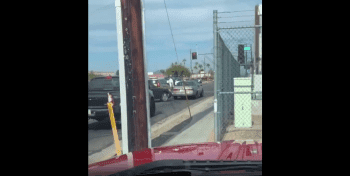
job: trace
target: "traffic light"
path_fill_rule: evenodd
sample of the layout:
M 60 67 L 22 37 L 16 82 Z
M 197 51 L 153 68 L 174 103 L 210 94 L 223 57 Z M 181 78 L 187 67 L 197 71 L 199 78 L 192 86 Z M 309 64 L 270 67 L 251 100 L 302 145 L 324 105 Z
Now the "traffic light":
M 241 64 L 245 63 L 244 62 L 244 45 L 238 45 L 238 62 Z
M 197 52 L 192 52 L 192 60 L 197 59 Z

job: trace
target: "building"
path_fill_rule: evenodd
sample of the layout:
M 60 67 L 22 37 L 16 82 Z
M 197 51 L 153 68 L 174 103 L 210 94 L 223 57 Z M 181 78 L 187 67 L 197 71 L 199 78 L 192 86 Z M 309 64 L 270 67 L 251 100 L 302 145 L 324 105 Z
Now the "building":
M 198 74 L 192 74 L 191 77 L 192 79 L 196 79 L 208 77 L 211 77 L 211 74 L 210 73 L 206 73 L 203 71 L 202 71 Z
M 93 71 L 89 71 L 88 73 L 96 75 L 107 76 L 111 75 L 109 76 L 115 76 L 116 73 L 114 72 L 105 72 Z

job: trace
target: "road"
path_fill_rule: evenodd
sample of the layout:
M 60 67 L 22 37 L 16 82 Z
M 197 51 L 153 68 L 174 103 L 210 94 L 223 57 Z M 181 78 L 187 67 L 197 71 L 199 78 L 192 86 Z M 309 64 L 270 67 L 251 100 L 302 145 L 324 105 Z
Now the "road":
M 89 155 L 98 152 L 107 147 L 113 144 L 113 139 L 109 117 L 104 120 L 99 122 L 93 120 L 89 120 L 88 125 L 88 131 Z M 152 125 L 175 113 L 179 112 L 180 110 L 187 109 L 187 102 L 186 98 L 179 99 L 175 100 L 172 96 L 167 102 L 162 102 L 159 100 L 155 100 L 156 107 L 156 111 L 155 116 L 151 118 L 151 125 Z M 203 100 L 206 97 L 214 96 L 214 82 L 210 82 L 203 85 L 204 93 L 204 97 L 196 99 L 190 98 L 188 100 L 188 104 L 191 105 Z M 169 138 L 175 135 L 170 136 L 166 136 L 166 135 L 152 140 L 152 146 L 159 146 L 166 142 Z M 171 130 L 177 132 L 181 131 L 185 128 L 189 128 L 187 127 L 194 122 L 190 122 L 185 121 Z M 199 120 L 201 117 L 198 116 L 205 116 L 209 111 L 204 112 L 197 115 Z M 119 137 L 121 140 L 120 126 L 118 126 Z

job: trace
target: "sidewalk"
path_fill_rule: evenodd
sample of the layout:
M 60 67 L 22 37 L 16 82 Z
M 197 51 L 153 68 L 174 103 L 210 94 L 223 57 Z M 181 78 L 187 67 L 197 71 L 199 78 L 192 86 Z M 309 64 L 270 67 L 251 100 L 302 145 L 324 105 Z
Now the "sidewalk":
M 197 122 L 193 125 L 176 136 L 172 139 L 166 143 L 161 146 L 164 146 L 178 145 L 196 143 L 210 142 L 214 142 L 214 113 L 212 110 L 211 112 Z

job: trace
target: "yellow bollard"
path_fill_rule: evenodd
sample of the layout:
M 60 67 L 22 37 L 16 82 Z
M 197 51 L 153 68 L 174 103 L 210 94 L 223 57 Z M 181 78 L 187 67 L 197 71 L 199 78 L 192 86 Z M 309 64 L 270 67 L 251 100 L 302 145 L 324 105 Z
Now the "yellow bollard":
M 119 157 L 121 154 L 121 149 L 118 136 L 116 125 L 115 119 L 113 111 L 113 103 L 109 102 L 106 104 L 108 105 L 108 109 L 110 117 L 111 124 L 112 128 L 113 136 L 114 136 L 114 140 L 116 148 L 116 152 Z

